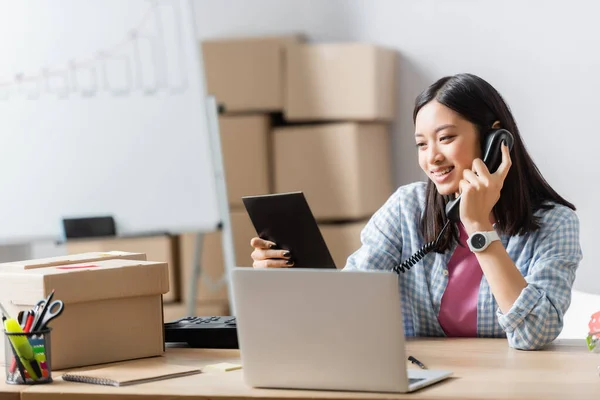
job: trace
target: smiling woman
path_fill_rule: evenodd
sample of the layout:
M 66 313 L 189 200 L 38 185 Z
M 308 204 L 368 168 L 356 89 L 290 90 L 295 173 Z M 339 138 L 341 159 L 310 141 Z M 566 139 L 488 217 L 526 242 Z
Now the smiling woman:
M 479 136 L 475 127 L 461 116 L 447 107 L 434 100 L 425 105 L 419 113 L 416 123 L 417 129 L 415 136 L 419 153 L 419 164 L 436 186 L 441 195 L 450 195 L 458 192 L 458 184 L 464 170 L 471 168 L 473 159 L 481 157 L 481 150 L 479 144 Z M 449 121 L 438 126 L 429 126 L 437 121 Z
M 507 337 L 510 346 L 521 349 L 537 349 L 553 341 L 562 330 L 563 316 L 570 304 L 572 286 L 582 255 L 579 240 L 579 221 L 574 206 L 559 195 L 548 185 L 528 153 L 511 112 L 499 93 L 488 82 L 472 74 L 459 74 L 438 80 L 417 97 L 414 110 L 415 135 L 419 164 L 429 178 L 427 182 L 419 182 L 400 187 L 374 215 L 361 233 L 362 246 L 348 258 L 345 270 L 393 270 L 405 260 L 441 234 L 433 250 L 400 279 L 405 335 L 412 336 Z M 512 134 L 514 141 L 511 152 L 504 143 L 501 148 L 502 162 L 492 174 L 481 159 L 484 140 L 498 129 L 505 129 Z M 290 255 L 270 248 L 274 245 L 258 238 L 252 238 L 254 267 L 285 267 Z M 460 220 L 442 232 L 449 219 L 445 212 L 446 203 L 461 194 Z

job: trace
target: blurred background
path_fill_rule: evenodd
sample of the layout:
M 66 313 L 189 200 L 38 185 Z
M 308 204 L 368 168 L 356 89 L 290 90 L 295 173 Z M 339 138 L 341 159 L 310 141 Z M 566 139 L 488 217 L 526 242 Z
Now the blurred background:
M 599 145 L 595 118 L 600 107 L 597 90 L 600 86 L 599 26 L 596 20 L 600 5 L 592 0 L 555 1 L 425 0 L 193 0 L 193 16 L 207 94 L 213 94 L 224 108 L 219 120 L 234 245 L 238 266 L 251 266 L 249 239 L 255 235 L 241 202 L 241 196 L 299 190 L 304 191 L 338 267 L 360 245 L 359 234 L 366 221 L 398 186 L 425 178 L 418 167 L 413 135 L 412 108 L 417 94 L 440 77 L 466 71 L 480 76 L 497 88 L 511 107 L 528 150 L 549 183 L 578 209 L 584 258 L 577 275 L 575 289 L 583 295 L 600 294 L 600 257 L 594 251 L 600 217 L 596 209 L 598 186 L 595 171 Z M 65 244 L 45 243 L 19 244 L 0 248 L 0 256 L 4 261 L 110 248 L 148 253 L 149 258 L 169 260 L 172 271 L 172 291 L 164 300 L 181 308 L 189 281 L 193 248 L 193 233 L 139 238 L 71 241 Z M 224 273 L 220 234 L 206 234 L 202 261 L 205 278 L 197 299 L 199 315 L 225 315 L 228 311 L 226 286 L 215 290 L 214 280 Z M 20 29 L 36 32 L 36 25 L 24 20 Z M 70 8 L 59 9 L 68 20 Z M 130 2 L 121 2 L 124 13 Z M 18 34 L 9 40 L 19 43 Z M 585 304 L 598 298 L 586 297 Z

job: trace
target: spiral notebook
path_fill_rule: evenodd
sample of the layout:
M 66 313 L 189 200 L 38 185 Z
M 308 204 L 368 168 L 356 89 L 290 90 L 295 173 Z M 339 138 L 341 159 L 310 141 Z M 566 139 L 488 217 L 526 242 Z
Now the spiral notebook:
M 201 373 L 201 369 L 187 366 L 168 364 L 161 362 L 154 362 L 146 360 L 139 360 L 91 370 L 67 372 L 61 376 L 63 380 L 68 381 L 113 386 L 125 386 L 174 378 Z

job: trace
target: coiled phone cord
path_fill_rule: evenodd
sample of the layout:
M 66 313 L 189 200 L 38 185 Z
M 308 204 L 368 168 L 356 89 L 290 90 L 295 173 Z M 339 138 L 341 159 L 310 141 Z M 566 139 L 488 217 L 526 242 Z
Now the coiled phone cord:
M 451 221 L 449 218 L 448 218 L 444 226 L 439 234 L 435 240 L 427 243 L 420 249 L 408 259 L 401 264 L 394 267 L 393 270 L 395 273 L 400 274 L 400 272 L 404 273 L 408 270 L 423 258 L 427 254 L 436 247 L 443 234 Z

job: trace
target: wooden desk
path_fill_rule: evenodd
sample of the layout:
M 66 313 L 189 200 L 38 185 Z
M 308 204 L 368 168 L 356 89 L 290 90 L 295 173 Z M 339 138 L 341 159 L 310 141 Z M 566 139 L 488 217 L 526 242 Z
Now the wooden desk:
M 408 341 L 407 350 L 431 369 L 446 369 L 454 371 L 454 377 L 411 394 L 401 395 L 392 394 L 297 390 L 253 389 L 244 384 L 241 370 L 223 373 L 206 373 L 185 377 L 119 388 L 62 381 L 57 372 L 53 384 L 21 387 L 21 399 L 28 400 L 43 399 L 47 400 L 92 398 L 145 399 L 183 398 L 190 399 L 271 399 L 275 398 L 300 399 L 421 399 L 590 399 L 600 399 L 600 378 L 597 367 L 600 363 L 600 355 L 588 352 L 583 340 L 556 341 L 548 350 L 529 352 L 510 349 L 505 339 L 416 339 Z M 169 348 L 163 358 L 165 362 L 201 366 L 217 362 L 239 362 L 239 352 L 232 350 L 202 350 L 182 348 Z M 0 383 L 0 398 L 15 399 L 15 387 Z

